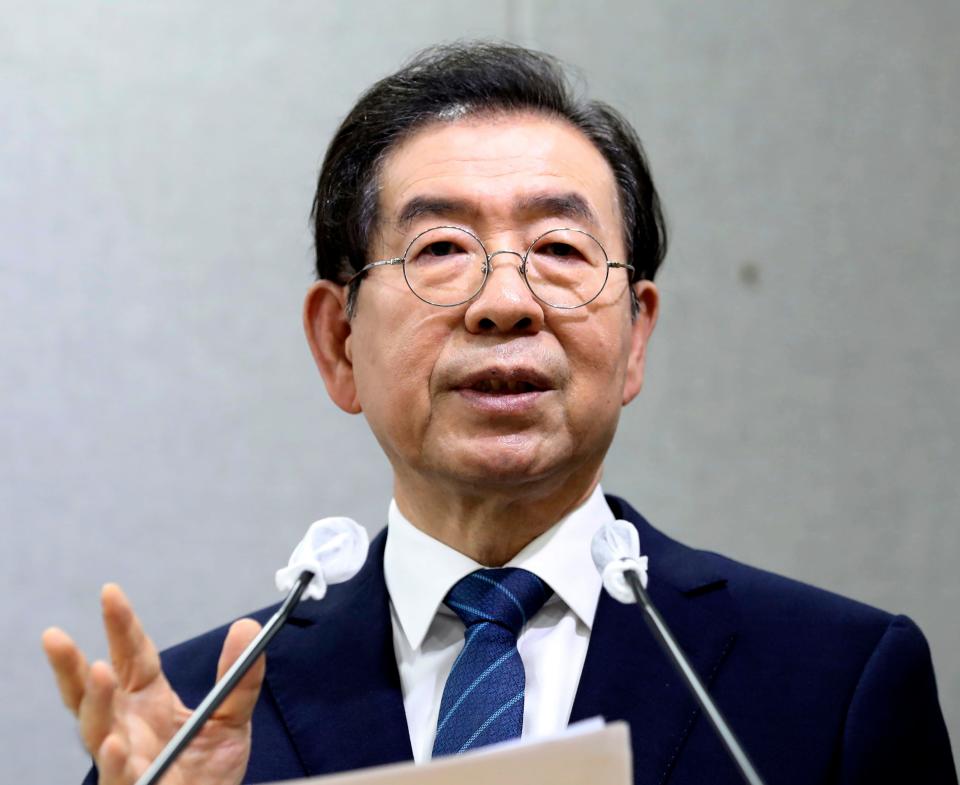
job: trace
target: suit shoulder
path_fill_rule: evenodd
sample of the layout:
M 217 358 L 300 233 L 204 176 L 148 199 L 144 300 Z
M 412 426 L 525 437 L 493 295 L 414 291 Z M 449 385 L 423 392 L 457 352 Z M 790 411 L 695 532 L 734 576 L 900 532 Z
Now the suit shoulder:
M 161 651 L 161 660 L 164 672 L 176 692 L 187 705 L 198 702 L 215 683 L 217 666 L 223 642 L 232 623 L 240 618 L 252 618 L 263 626 L 278 609 L 281 603 L 275 603 L 239 617 L 215 628 Z M 329 586 L 322 603 L 305 599 L 295 608 L 286 622 L 286 626 L 302 626 L 318 623 L 325 624 L 351 616 L 344 608 L 356 588 L 376 575 L 377 561 L 371 558 L 362 572 L 349 582 Z M 266 651 L 269 664 L 271 649 L 269 645 Z
M 613 512 L 632 521 L 640 531 L 641 546 L 650 557 L 651 578 L 659 573 L 685 594 L 696 593 L 712 586 L 724 585 L 744 618 L 749 624 L 784 629 L 791 627 L 799 631 L 831 633 L 842 632 L 848 642 L 851 636 L 864 636 L 875 644 L 896 618 L 906 619 L 864 603 L 802 581 L 752 566 L 715 552 L 693 548 L 673 539 L 654 527 L 624 501 L 615 497 L 607 497 Z
M 236 619 L 166 649 L 160 653 L 163 670 L 175 691 L 188 706 L 200 701 L 215 682 L 218 661 L 223 642 L 230 627 Z M 238 618 L 251 618 L 263 625 L 280 605 L 275 604 Z
M 782 625 L 802 623 L 823 627 L 837 627 L 859 629 L 879 637 L 896 618 L 893 614 L 865 603 L 793 578 L 788 577 L 746 564 L 710 551 L 699 551 L 702 557 L 712 562 L 726 573 L 728 589 L 741 607 L 755 617 L 764 618 Z

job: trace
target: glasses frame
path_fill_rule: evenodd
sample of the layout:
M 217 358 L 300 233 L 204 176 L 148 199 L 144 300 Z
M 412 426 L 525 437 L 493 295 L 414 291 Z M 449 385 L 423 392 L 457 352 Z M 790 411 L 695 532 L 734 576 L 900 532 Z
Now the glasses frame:
M 594 237 L 586 231 L 570 227 L 557 227 L 550 229 L 536 237 L 529 245 L 523 254 L 508 248 L 489 253 L 480 238 L 471 231 L 458 226 L 442 225 L 423 230 L 413 237 L 407 246 L 402 256 L 370 262 L 355 273 L 344 284 L 349 286 L 374 268 L 385 266 L 402 265 L 404 278 L 409 290 L 421 301 L 437 307 L 455 307 L 468 302 L 481 293 L 487 281 L 492 266 L 491 262 L 495 256 L 505 254 L 518 256 L 522 261 L 517 267 L 525 284 L 533 297 L 549 307 L 564 310 L 571 310 L 585 306 L 597 299 L 605 288 L 611 268 L 622 268 L 628 270 L 631 278 L 635 270 L 634 266 L 621 262 L 610 261 L 602 244 Z M 603 282 L 596 293 L 588 300 L 577 305 L 556 305 L 545 300 L 535 292 L 527 277 L 527 260 L 535 245 L 545 236 L 556 231 L 571 231 L 584 235 L 595 242 L 603 254 L 605 265 L 605 270 Z M 408 277 L 405 263 L 407 254 L 421 236 L 437 229 L 452 229 L 464 232 L 476 240 L 484 254 L 483 277 L 477 289 L 467 297 L 455 303 L 437 303 L 427 299 L 413 288 Z

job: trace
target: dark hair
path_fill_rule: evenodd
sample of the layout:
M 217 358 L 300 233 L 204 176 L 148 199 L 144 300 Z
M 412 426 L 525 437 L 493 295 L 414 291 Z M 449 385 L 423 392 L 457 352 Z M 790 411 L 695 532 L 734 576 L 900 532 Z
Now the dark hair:
M 630 124 L 613 108 L 601 102 L 582 100 L 574 95 L 560 61 L 548 55 L 506 43 L 473 42 L 434 46 L 418 54 L 401 69 L 367 89 L 343 121 L 330 144 L 321 169 L 312 211 L 318 277 L 342 282 L 367 262 L 367 249 L 378 219 L 378 179 L 383 158 L 400 142 L 424 125 L 489 112 L 533 111 L 562 118 L 581 130 L 603 155 L 613 170 L 621 204 L 628 261 L 636 268 L 634 279 L 653 279 L 666 251 L 666 225 L 639 139 Z M 347 311 L 352 311 L 356 291 L 352 289 Z

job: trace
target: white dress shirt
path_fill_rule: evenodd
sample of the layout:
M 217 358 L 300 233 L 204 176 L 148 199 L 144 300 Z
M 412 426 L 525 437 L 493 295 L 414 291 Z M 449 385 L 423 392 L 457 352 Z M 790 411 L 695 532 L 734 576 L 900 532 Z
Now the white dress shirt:
M 556 733 L 567 726 L 580 677 L 602 584 L 590 554 L 591 539 L 600 526 L 614 518 L 598 485 L 588 500 L 528 545 L 504 566 L 521 567 L 539 576 L 555 593 L 523 629 L 518 638 L 518 650 L 526 673 L 523 737 L 539 737 Z M 388 516 L 388 532 L 384 558 L 385 581 L 390 596 L 394 643 L 414 761 L 419 762 L 430 760 L 445 681 L 464 643 L 464 623 L 441 602 L 454 583 L 483 566 L 416 528 L 391 501 Z

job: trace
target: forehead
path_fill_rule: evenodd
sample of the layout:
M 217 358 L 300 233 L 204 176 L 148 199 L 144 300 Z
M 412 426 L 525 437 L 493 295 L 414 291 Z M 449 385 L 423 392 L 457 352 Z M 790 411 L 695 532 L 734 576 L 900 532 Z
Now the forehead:
M 619 238 L 621 221 L 613 172 L 603 155 L 579 129 L 562 119 L 527 113 L 512 113 L 489 116 L 469 117 L 450 122 L 438 122 L 420 129 L 393 149 L 381 167 L 379 204 L 382 230 L 402 234 L 413 221 L 447 218 L 473 224 L 481 230 L 561 217 L 565 224 L 583 224 L 609 239 Z

